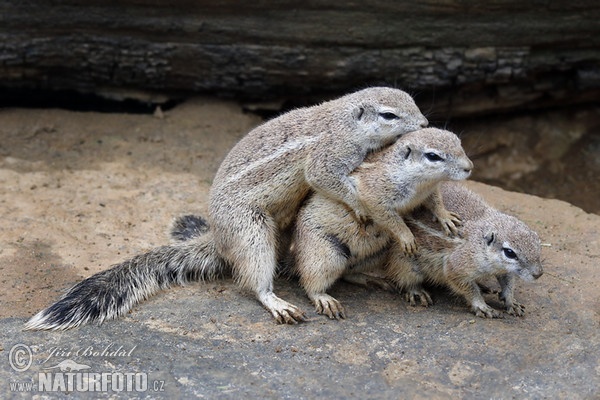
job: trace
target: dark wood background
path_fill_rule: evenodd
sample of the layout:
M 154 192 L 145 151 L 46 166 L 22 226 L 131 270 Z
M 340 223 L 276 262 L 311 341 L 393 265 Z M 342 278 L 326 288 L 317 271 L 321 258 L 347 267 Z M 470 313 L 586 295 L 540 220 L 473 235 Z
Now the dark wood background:
M 597 101 L 600 91 L 600 2 L 571 0 L 543 1 L 504 0 L 386 1 L 349 2 L 307 1 L 254 2 L 179 0 L 172 1 L 140 0 L 104 1 L 94 0 L 44 1 L 0 0 L 0 89 L 73 90 L 92 93 L 104 93 L 116 89 L 140 90 L 171 95 L 213 94 L 255 101 L 326 96 L 369 85 L 386 84 L 403 88 L 415 94 L 421 105 L 446 115 L 462 115 L 567 105 Z

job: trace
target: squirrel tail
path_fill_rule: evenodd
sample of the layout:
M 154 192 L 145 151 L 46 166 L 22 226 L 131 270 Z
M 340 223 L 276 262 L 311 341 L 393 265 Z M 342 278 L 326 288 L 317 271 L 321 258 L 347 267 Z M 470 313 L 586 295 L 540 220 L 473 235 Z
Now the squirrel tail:
M 171 229 L 170 234 L 172 240 L 181 242 L 193 239 L 194 238 L 202 236 L 209 232 L 209 226 L 205 219 L 200 216 L 194 215 L 186 215 L 179 217 L 175 220 Z
M 25 330 L 63 330 L 90 323 L 100 324 L 104 321 L 114 319 L 125 314 L 135 305 L 161 290 L 169 287 L 174 284 L 182 285 L 188 282 L 214 278 L 229 271 L 226 263 L 217 252 L 212 235 L 208 230 L 194 236 L 193 240 L 182 241 L 154 249 L 92 276 L 75 285 L 57 302 L 34 316 L 25 325 Z

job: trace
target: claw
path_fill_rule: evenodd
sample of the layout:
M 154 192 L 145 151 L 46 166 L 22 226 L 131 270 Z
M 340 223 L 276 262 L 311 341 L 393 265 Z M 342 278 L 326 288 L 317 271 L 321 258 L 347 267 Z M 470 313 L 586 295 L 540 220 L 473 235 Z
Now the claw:
M 301 322 L 306 322 L 307 318 L 305 314 L 301 310 L 297 310 L 293 312 L 290 310 L 280 310 L 273 313 L 273 315 L 279 324 L 297 324 Z
M 457 236 L 459 233 L 458 227 L 462 225 L 462 220 L 457 214 L 452 212 L 448 212 L 444 217 L 439 217 L 439 221 L 445 233 L 449 236 Z
M 525 306 L 519 303 L 515 302 L 514 301 L 512 305 L 507 305 L 506 308 L 506 312 L 510 315 L 521 317 L 525 315 Z
M 281 324 L 296 324 L 300 322 L 304 322 L 308 320 L 305 313 L 299 308 L 277 297 L 271 292 L 268 292 L 259 294 L 259 299 L 262 303 L 271 313 L 277 322 Z
M 489 307 L 485 308 L 479 307 L 474 310 L 476 316 L 482 318 L 503 318 L 502 314 L 496 310 L 495 310 L 488 306 Z
M 415 256 L 418 252 L 418 247 L 415 240 L 414 239 L 410 242 L 405 242 L 403 248 L 405 254 L 409 256 Z
M 324 293 L 321 293 L 316 295 L 310 296 L 314 303 L 316 312 L 321 315 L 325 315 L 331 319 L 336 319 L 337 320 L 346 318 L 345 310 L 339 301 L 332 297 Z
M 428 307 L 430 305 L 434 305 L 430 295 L 425 290 L 421 289 L 412 289 L 405 293 L 405 300 L 410 303 L 411 306 L 416 307 L 417 305 L 417 298 L 420 305 L 424 307 Z

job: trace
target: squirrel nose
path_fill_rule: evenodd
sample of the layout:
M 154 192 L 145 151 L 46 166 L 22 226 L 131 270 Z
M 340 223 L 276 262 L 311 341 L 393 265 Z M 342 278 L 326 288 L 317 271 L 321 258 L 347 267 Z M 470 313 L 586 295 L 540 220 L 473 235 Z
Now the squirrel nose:
M 427 119 L 428 118 L 423 117 L 423 118 L 420 125 L 422 127 L 420 128 L 424 128 L 427 127 L 429 123 Z
M 473 164 L 471 160 L 469 159 L 467 159 L 467 162 L 463 168 L 464 172 L 468 173 L 472 173 L 471 172 L 473 168 Z

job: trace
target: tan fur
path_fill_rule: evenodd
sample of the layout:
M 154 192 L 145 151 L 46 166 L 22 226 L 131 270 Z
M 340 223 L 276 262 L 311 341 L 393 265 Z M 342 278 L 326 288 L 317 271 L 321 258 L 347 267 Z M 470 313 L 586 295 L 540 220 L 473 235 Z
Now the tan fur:
M 386 260 L 391 241 L 402 254 L 415 254 L 416 245 L 413 235 L 402 219 L 402 215 L 423 204 L 434 214 L 443 230 L 450 234 L 457 229 L 458 217 L 444 208 L 437 185 L 444 180 L 460 180 L 468 177 L 473 165 L 464 152 L 456 135 L 450 132 L 432 128 L 428 128 L 405 135 L 390 147 L 369 157 L 350 177 L 357 182 L 358 196 L 368 211 L 371 220 L 365 224 L 358 222 L 348 208 L 336 201 L 319 193 L 315 193 L 302 208 L 298 215 L 292 249 L 293 267 L 309 297 L 317 307 L 317 312 L 326 314 L 331 318 L 344 317 L 343 306 L 325 292 L 336 280 L 344 275 L 346 279 L 359 283 L 364 282 L 364 276 L 354 272 L 370 268 Z M 370 282 L 386 287 L 386 283 L 369 277 Z
M 362 163 L 367 153 L 391 144 L 401 135 L 424 127 L 428 123 L 408 94 L 396 89 L 377 87 L 363 90 L 317 106 L 291 111 L 254 129 L 233 148 L 222 163 L 213 183 L 210 195 L 210 223 L 218 251 L 233 268 L 235 276 L 241 286 L 250 289 L 279 322 L 295 323 L 305 319 L 304 313 L 295 306 L 277 297 L 273 292 L 273 279 L 276 269 L 278 255 L 288 248 L 286 232 L 290 227 L 304 198 L 311 189 L 346 204 L 358 218 L 364 218 L 367 212 L 356 196 L 357 186 L 347 175 Z

